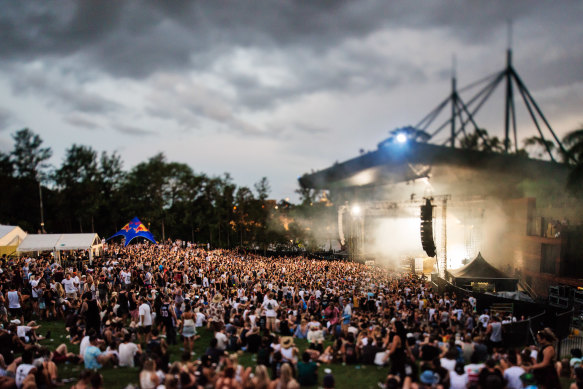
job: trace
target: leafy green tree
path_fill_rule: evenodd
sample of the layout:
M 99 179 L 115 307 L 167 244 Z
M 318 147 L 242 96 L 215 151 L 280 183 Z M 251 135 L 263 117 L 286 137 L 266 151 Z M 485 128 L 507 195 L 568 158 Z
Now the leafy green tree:
M 14 166 L 12 162 L 9 154 L 7 154 L 0 152 L 0 176 L 8 177 L 12 177 L 14 172 Z
M 122 189 L 123 204 L 122 209 L 128 220 L 135 216 L 139 216 L 142 222 L 150 226 L 153 233 L 157 236 L 162 237 L 162 230 L 165 202 L 165 184 L 168 170 L 166 158 L 162 152 L 140 163 L 131 169 L 125 178 Z
M 120 156 L 115 152 L 109 154 L 106 152 L 102 152 L 99 158 L 98 174 L 99 200 L 98 204 L 99 208 L 95 220 L 98 230 L 109 236 L 118 230 L 127 221 L 122 212 L 123 205 L 122 188 L 126 175 L 123 169 L 123 163 Z
M 505 151 L 505 147 L 504 142 L 500 140 L 497 136 L 490 136 L 486 129 L 477 129 L 473 132 L 469 133 L 460 138 L 460 147 L 463 149 L 479 151 L 499 153 L 503 153 Z
M 66 155 L 63 163 L 60 168 L 56 170 L 53 176 L 58 190 L 61 195 L 61 200 L 62 214 L 66 216 L 69 230 L 83 232 L 83 225 L 90 225 L 90 230 L 95 231 L 94 219 L 100 204 L 101 194 L 100 176 L 98 167 L 97 152 L 90 147 L 73 144 L 70 148 L 66 150 Z M 72 226 L 78 224 L 80 226 L 78 230 Z
M 544 139 L 538 136 L 533 136 L 523 140 L 524 147 L 530 156 L 535 158 L 542 159 L 546 157 L 550 158 L 549 150 L 552 154 L 555 149 L 555 145 L 552 141 Z
M 39 135 L 34 133 L 27 128 L 18 131 L 12 136 L 15 143 L 11 156 L 15 171 L 17 177 L 38 180 L 49 165 L 46 162 L 52 157 L 52 150 L 48 147 L 45 148 L 41 147 L 43 142 Z

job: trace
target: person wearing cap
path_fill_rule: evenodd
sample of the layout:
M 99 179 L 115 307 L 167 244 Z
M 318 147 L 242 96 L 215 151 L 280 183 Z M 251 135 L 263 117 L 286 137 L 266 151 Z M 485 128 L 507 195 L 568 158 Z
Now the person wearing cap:
M 209 315 L 210 319 L 208 322 L 208 327 L 210 328 L 214 326 L 214 329 L 222 327 L 224 324 L 224 320 L 225 310 L 222 303 L 222 296 L 220 293 L 216 293 L 212 298 L 211 303 L 209 307 Z
M 418 384 L 419 389 L 427 388 L 431 388 L 439 382 L 439 375 L 436 374 L 433 370 L 427 369 L 420 374 L 419 379 L 419 386 Z
M 285 336 L 287 337 L 282 337 L 281 342 L 281 346 L 280 350 L 282 357 L 283 362 L 287 362 L 295 366 L 297 362 L 297 355 L 299 351 L 294 345 L 293 338 L 289 336 Z

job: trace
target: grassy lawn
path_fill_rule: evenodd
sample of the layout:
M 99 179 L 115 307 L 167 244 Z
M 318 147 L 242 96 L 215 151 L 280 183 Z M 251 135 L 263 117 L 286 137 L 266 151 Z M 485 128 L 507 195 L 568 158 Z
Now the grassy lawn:
M 378 388 L 377 383 L 386 377 L 388 369 L 375 366 L 354 365 L 344 366 L 339 363 L 326 366 L 331 369 L 335 378 L 337 388 L 361 388 L 365 389 Z M 138 385 L 139 368 L 105 368 L 101 370 L 106 388 L 122 388 L 129 384 Z M 73 345 L 68 342 L 67 335 L 63 322 L 45 322 L 38 322 L 42 325 L 38 333 L 44 336 L 50 330 L 52 338 L 43 340 L 41 344 L 51 349 L 55 349 L 59 344 L 66 343 L 69 351 L 79 353 L 79 345 Z M 64 379 L 76 379 L 83 369 L 83 365 L 61 364 L 59 368 L 59 378 Z M 201 338 L 196 341 L 194 349 L 196 353 L 193 358 L 198 358 L 203 355 L 212 336 L 212 332 L 205 328 L 200 331 Z M 243 366 L 255 366 L 255 354 L 244 353 L 238 360 Z M 180 360 L 182 344 L 170 346 L 171 362 Z M 300 350 L 300 354 L 308 347 L 307 340 L 296 340 L 296 344 Z M 321 383 L 324 375 L 323 371 L 325 367 L 321 364 L 320 369 L 319 382 Z
M 379 381 L 384 381 L 389 369 L 376 366 L 331 364 L 327 366 L 320 365 L 319 384 L 324 376 L 323 369 L 328 366 L 332 371 L 336 382 L 336 387 L 340 389 L 349 388 L 376 389 Z M 105 368 L 101 370 L 106 388 L 123 388 L 129 384 L 138 385 L 139 368 Z M 44 336 L 50 329 L 52 338 L 43 340 L 41 344 L 52 349 L 63 343 L 67 344 L 69 351 L 79 353 L 79 345 L 71 345 L 66 338 L 67 333 L 62 322 L 39 322 L 42 326 L 38 333 Z M 83 365 L 59 364 L 59 378 L 64 379 L 76 379 L 83 369 Z M 195 344 L 194 350 L 196 354 L 192 358 L 198 358 L 203 355 L 212 336 L 212 332 L 205 328 L 200 331 L 201 338 Z M 244 353 L 238 360 L 243 366 L 255 366 L 255 354 Z M 182 344 L 170 346 L 171 362 L 180 360 Z M 295 339 L 295 343 L 300 350 L 300 355 L 308 346 L 307 341 Z M 566 379 L 561 379 L 562 389 L 568 389 L 572 380 Z

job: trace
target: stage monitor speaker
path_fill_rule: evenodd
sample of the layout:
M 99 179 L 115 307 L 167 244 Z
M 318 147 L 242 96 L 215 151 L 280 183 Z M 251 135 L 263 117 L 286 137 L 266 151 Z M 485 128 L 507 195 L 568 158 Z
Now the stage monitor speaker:
M 436 248 L 433 237 L 433 207 L 430 200 L 426 199 L 426 204 L 421 206 L 421 223 L 420 227 L 421 239 L 422 246 L 424 250 L 428 256 L 433 257 L 436 255 Z

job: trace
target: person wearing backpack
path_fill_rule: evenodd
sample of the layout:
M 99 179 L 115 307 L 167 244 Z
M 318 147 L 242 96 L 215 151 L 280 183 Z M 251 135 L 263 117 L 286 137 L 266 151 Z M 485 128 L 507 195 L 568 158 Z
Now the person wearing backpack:
M 275 326 L 277 314 L 277 310 L 279 306 L 274 298 L 273 300 L 273 295 L 270 291 L 266 296 L 266 297 L 262 305 L 262 307 L 265 313 L 266 321 L 266 328 L 268 331 L 275 332 Z

